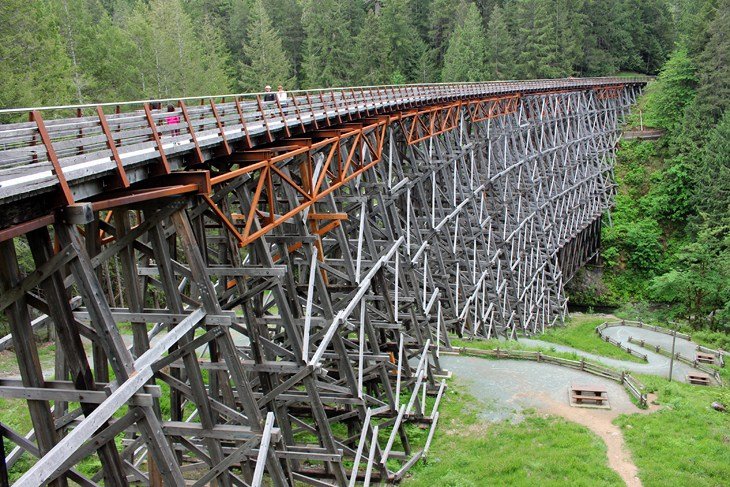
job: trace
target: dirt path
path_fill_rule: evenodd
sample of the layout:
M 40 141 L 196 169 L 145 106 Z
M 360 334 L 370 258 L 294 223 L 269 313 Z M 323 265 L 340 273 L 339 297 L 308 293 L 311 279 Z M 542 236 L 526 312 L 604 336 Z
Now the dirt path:
M 630 452 L 626 448 L 621 429 L 613 423 L 613 419 L 619 414 L 596 414 L 595 410 L 572 407 L 565 403 L 558 402 L 546 394 L 537 395 L 544 403 L 544 408 L 540 408 L 546 413 L 562 417 L 567 420 L 577 423 L 588 428 L 602 439 L 606 445 L 609 466 L 618 473 L 628 487 L 641 487 L 642 483 L 638 476 L 638 468 L 633 462 Z M 658 408 L 654 406 L 648 410 L 644 410 L 639 414 L 651 412 Z
M 638 471 L 625 444 L 621 429 L 612 422 L 620 414 L 647 414 L 659 408 L 649 401 L 650 408 L 642 411 L 632 403 L 622 386 L 609 380 L 587 375 L 582 372 L 549 364 L 506 360 L 493 361 L 476 358 L 451 356 L 444 358 L 445 366 L 469 387 L 469 392 L 489 406 L 482 416 L 487 420 L 498 421 L 519 418 L 521 409 L 534 408 L 542 413 L 557 416 L 584 426 L 600 437 L 607 446 L 608 466 L 618 473 L 628 487 L 638 487 L 642 485 L 638 475 Z M 607 389 L 611 406 L 611 410 L 571 407 L 567 400 L 569 385 L 575 383 L 601 384 Z

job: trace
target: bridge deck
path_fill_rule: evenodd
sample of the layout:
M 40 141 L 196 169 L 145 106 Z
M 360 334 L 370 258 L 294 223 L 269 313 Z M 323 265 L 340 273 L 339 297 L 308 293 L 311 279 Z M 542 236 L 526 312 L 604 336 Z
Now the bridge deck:
M 235 95 L 175 100 L 175 111 L 153 110 L 144 102 L 45 108 L 36 110 L 0 110 L 0 114 L 29 112 L 31 122 L 0 125 L 0 209 L 16 204 L 20 212 L 5 211 L 6 218 L 0 218 L 0 228 L 20 223 L 43 212 L 27 212 L 28 206 L 17 205 L 18 201 L 34 198 L 33 208 L 37 209 L 37 200 L 50 201 L 48 194 L 64 186 L 54 170 L 55 161 L 68 187 L 66 200 L 81 201 L 120 185 L 109 181 L 109 176 L 127 186 L 149 178 L 152 173 L 163 174 L 230 154 L 235 150 L 260 148 L 281 138 L 310 133 L 317 129 L 385 114 L 392 114 L 446 102 L 475 100 L 500 96 L 562 90 L 574 90 L 632 84 L 644 84 L 645 80 L 621 78 L 584 78 L 547 80 L 352 88 L 292 92 L 286 107 L 278 102 L 263 102 L 260 95 Z M 167 123 L 168 117 L 178 117 L 179 123 Z

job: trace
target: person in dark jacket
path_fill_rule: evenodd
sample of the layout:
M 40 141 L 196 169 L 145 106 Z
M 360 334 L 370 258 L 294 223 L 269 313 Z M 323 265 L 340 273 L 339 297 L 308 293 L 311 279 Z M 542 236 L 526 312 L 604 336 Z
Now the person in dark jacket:
M 265 92 L 263 100 L 267 102 L 275 101 L 275 95 L 271 90 L 271 86 L 266 84 L 265 88 Z

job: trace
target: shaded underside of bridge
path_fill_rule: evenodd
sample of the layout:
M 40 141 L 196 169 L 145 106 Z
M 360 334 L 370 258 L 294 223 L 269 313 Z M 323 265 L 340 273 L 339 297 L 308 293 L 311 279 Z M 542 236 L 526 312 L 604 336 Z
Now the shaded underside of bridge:
M 488 337 L 538 333 L 562 320 L 567 309 L 562 285 L 598 251 L 602 214 L 611 206 L 614 193 L 613 158 L 620 122 L 646 82 L 617 78 L 352 88 L 291 93 L 286 102 L 247 95 L 174 100 L 174 112 L 154 110 L 146 102 L 30 110 L 30 122 L 0 125 L 0 307 L 8 318 L 22 379 L 0 379 L 0 396 L 27 400 L 34 430 L 26 435 L 2 424 L 2 437 L 17 446 L 3 461 L 10 468 L 23 455 L 40 458 L 21 478 L 18 485 L 76 482 L 82 485 L 173 484 L 259 485 L 265 474 L 273 484 L 352 485 L 355 480 L 397 481 L 426 453 L 438 419 L 438 406 L 445 387 L 439 362 L 440 347 L 449 347 L 449 335 Z M 44 379 L 32 329 L 51 325 L 57 343 L 54 380 Z M 405 427 L 408 422 L 425 423 L 431 430 L 425 448 L 412 449 Z M 79 473 L 78 463 L 93 455 L 102 464 L 95 476 Z

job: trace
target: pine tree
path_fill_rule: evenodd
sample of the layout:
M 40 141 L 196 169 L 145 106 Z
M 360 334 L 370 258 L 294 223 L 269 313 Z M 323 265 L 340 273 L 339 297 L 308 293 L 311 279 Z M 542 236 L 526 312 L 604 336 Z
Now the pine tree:
M 264 4 L 273 26 L 281 40 L 282 45 L 288 57 L 291 61 L 295 76 L 299 73 L 301 62 L 301 47 L 305 37 L 302 22 L 302 8 L 300 4 L 297 0 L 266 0 Z
M 71 99 L 71 84 L 70 61 L 67 56 L 59 33 L 54 10 L 50 8 L 46 1 L 29 2 L 25 0 L 3 0 L 0 4 L 0 63 L 2 67 L 0 78 L 0 107 L 20 107 L 68 103 Z
M 499 5 L 495 5 L 490 17 L 486 34 L 486 57 L 488 77 L 498 80 L 513 78 L 515 74 L 514 67 L 515 58 L 513 42 L 511 35 L 508 30 L 503 10 Z
M 412 81 L 416 79 L 418 75 L 419 65 L 427 48 L 416 30 L 411 17 L 410 6 L 408 0 L 390 0 L 382 8 L 379 18 L 378 32 L 382 43 L 381 49 L 385 50 L 387 60 L 384 66 L 384 71 L 392 83 L 398 83 Z
M 229 66 L 230 62 L 229 55 L 220 31 L 207 19 L 203 19 L 198 29 L 199 35 L 198 37 L 201 68 L 204 75 L 195 78 L 200 81 L 199 88 L 194 88 L 193 92 L 203 94 L 224 94 L 230 92 L 232 86 Z
M 730 111 L 726 111 L 719 122 L 707 135 L 707 142 L 702 152 L 702 159 L 698 169 L 695 173 L 698 181 L 696 186 L 701 189 L 695 196 L 695 203 L 700 210 L 706 214 L 708 220 L 716 225 L 722 224 L 730 226 Z
M 699 69 L 699 79 L 700 83 L 697 96 L 699 116 L 705 120 L 705 126 L 711 125 L 718 121 L 730 105 L 730 0 L 719 0 L 714 19 L 707 26 L 707 41 L 702 52 L 698 57 Z
M 239 63 L 245 61 L 244 48 L 247 42 L 247 34 L 250 14 L 250 10 L 249 0 L 231 0 L 230 9 L 230 14 L 227 19 L 226 36 L 224 40 L 229 51 L 232 64 L 237 67 Z
M 632 42 L 630 33 L 626 31 L 626 27 L 623 21 L 623 14 L 621 0 L 586 0 L 583 10 L 587 22 L 584 39 L 584 55 L 578 71 L 582 76 L 597 76 L 614 74 L 619 68 L 622 60 L 631 48 Z
M 87 55 L 84 59 L 84 70 L 89 79 L 93 80 L 93 84 L 87 87 L 87 98 L 91 101 L 103 101 L 137 99 L 144 96 L 144 92 L 138 84 L 139 75 L 137 66 L 132 64 L 128 61 L 134 58 L 136 50 L 134 44 L 126 33 L 114 23 L 108 14 L 104 13 L 94 25 L 94 47 L 88 50 Z
M 690 58 L 685 48 L 679 48 L 672 56 L 664 66 L 656 82 L 649 87 L 647 95 L 647 108 L 645 114 L 645 122 L 651 126 L 659 127 L 674 131 L 680 128 L 684 119 L 685 109 L 694 99 L 698 81 L 696 67 Z
M 583 12 L 584 0 L 554 0 L 553 5 L 555 22 L 556 58 L 557 75 L 563 77 L 575 74 L 578 68 L 582 63 L 584 55 L 583 49 L 586 26 L 586 21 Z
M 623 21 L 626 26 L 626 31 L 630 33 L 632 40 L 632 50 L 628 53 L 627 60 L 621 68 L 640 72 L 653 74 L 657 72 L 668 57 L 673 47 L 673 31 L 670 12 L 666 0 L 624 0 L 622 6 L 624 14 Z
M 136 98 L 141 93 L 135 85 L 137 66 L 126 63 L 134 53 L 134 46 L 118 26 L 114 24 L 105 8 L 99 0 L 59 0 L 55 4 L 61 35 L 64 41 L 67 53 L 71 61 L 71 69 L 76 103 L 83 103 L 112 100 L 118 98 Z
M 362 85 L 375 85 L 390 83 L 387 52 L 383 47 L 380 37 L 380 29 L 381 27 L 380 12 L 372 11 L 367 13 L 366 23 L 369 27 L 360 31 L 355 41 L 354 56 L 358 61 L 353 67 L 354 77 L 354 83 Z
M 149 11 L 147 7 L 137 3 L 135 8 L 125 13 L 122 22 L 122 29 L 133 46 L 133 50 L 129 64 L 135 66 L 136 84 L 142 98 L 159 97 L 162 90 L 163 83 L 157 68 L 159 64 L 158 50 L 155 46 L 155 35 L 152 27 L 147 21 Z
M 458 25 L 449 42 L 448 48 L 444 57 L 444 65 L 442 73 L 442 80 L 448 82 L 460 81 L 465 82 L 482 81 L 488 78 L 486 62 L 486 41 L 481 14 L 475 4 L 470 4 L 467 9 L 462 24 Z
M 557 76 L 558 72 L 556 68 L 557 61 L 556 52 L 558 48 L 555 36 L 555 21 L 548 1 L 534 0 L 516 0 L 510 12 L 510 19 L 516 42 L 516 73 L 518 77 L 527 79 L 534 78 L 549 78 Z
M 437 66 L 443 66 L 444 57 L 449 44 L 449 40 L 456 25 L 457 19 L 465 17 L 466 3 L 462 0 L 433 0 L 431 7 L 429 41 L 429 47 L 433 50 L 434 60 Z
M 302 66 L 306 87 L 322 87 L 345 86 L 350 84 L 353 77 L 353 65 L 351 28 L 350 21 L 346 14 L 349 7 L 346 0 L 308 0 L 304 3 L 302 22 L 306 38 Z
M 291 88 L 294 84 L 291 62 L 283 48 L 282 43 L 268 16 L 262 0 L 256 0 L 253 7 L 248 32 L 248 44 L 243 48 L 248 62 L 242 65 L 239 83 L 242 89 L 248 91 L 262 91 L 265 85 L 281 85 Z
M 142 92 L 149 97 L 176 97 L 225 93 L 230 90 L 230 80 L 224 68 L 226 64 L 226 56 L 221 40 L 201 23 L 196 26 L 190 16 L 186 13 L 180 0 L 152 0 L 148 6 L 139 2 L 125 20 L 124 28 L 134 46 L 134 65 L 138 67 L 139 84 L 143 87 Z
M 87 60 L 90 56 L 90 50 L 94 48 L 95 44 L 92 19 L 85 0 L 59 0 L 54 3 L 57 10 L 56 15 L 59 22 L 60 31 L 66 46 L 67 53 L 71 61 L 71 69 L 76 103 L 84 103 L 87 92 L 91 90 L 95 80 L 88 75 L 86 68 Z

